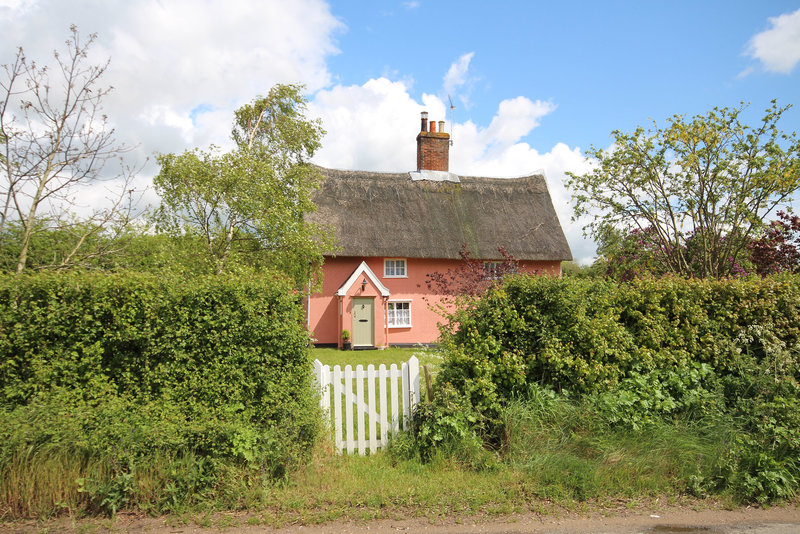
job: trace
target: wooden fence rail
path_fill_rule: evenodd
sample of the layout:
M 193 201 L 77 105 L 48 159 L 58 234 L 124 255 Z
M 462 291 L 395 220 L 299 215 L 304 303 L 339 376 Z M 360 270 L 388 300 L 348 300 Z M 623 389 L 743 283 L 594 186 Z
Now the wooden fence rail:
M 314 361 L 315 380 L 320 396 L 320 404 L 333 431 L 335 447 L 340 452 L 366 454 L 367 450 L 371 453 L 387 446 L 391 434 L 407 428 L 414 408 L 420 401 L 419 359 L 413 355 L 399 370 L 395 363 L 388 368 L 383 363 L 376 368 L 371 364 L 365 368 L 358 364 L 354 370 L 350 364 L 344 367 L 324 365 L 318 360 Z

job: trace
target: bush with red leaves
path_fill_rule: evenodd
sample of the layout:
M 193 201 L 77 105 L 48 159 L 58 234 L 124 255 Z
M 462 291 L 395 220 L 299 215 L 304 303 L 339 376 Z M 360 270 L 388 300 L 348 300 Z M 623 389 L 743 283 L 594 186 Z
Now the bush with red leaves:
M 751 253 L 751 260 L 758 274 L 762 276 L 781 272 L 800 273 L 800 216 L 790 215 L 780 210 L 777 214 L 779 219 L 772 222 L 761 238 L 750 243 L 748 247 Z

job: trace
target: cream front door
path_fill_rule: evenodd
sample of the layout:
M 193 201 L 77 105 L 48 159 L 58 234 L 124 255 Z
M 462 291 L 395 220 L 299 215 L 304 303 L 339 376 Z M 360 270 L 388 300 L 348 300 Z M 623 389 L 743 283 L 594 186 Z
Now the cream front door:
M 370 347 L 374 346 L 374 298 L 352 298 L 352 343 L 353 347 Z

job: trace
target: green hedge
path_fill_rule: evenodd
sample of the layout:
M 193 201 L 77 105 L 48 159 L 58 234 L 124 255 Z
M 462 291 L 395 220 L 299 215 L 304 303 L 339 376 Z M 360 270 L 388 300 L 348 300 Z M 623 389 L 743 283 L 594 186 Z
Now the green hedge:
M 788 277 L 729 281 L 666 279 L 638 280 L 629 284 L 587 279 L 540 277 L 517 277 L 489 292 L 471 308 L 459 311 L 454 317 L 456 327 L 443 337 L 451 355 L 441 378 L 446 381 L 486 378 L 496 386 L 499 398 L 507 398 L 531 381 L 579 394 L 604 391 L 637 374 L 695 369 L 702 374 L 704 369 L 724 374 L 739 374 L 744 356 L 747 365 L 759 362 L 777 350 L 797 351 L 800 344 L 800 277 Z
M 627 284 L 578 278 L 517 277 L 488 292 L 483 298 L 453 315 L 451 331 L 442 334 L 446 357 L 436 381 L 439 391 L 454 390 L 469 402 L 476 414 L 477 426 L 489 442 L 501 443 L 503 439 L 502 410 L 510 399 L 524 395 L 532 384 L 591 402 L 604 421 L 638 430 L 655 421 L 725 420 L 737 433 L 710 484 L 733 487 L 746 499 L 765 500 L 787 497 L 795 491 L 800 471 L 800 276 L 782 276 L 774 278 L 718 281 L 669 278 L 640 280 Z
M 248 465 L 272 476 L 280 476 L 306 457 L 318 433 L 319 415 L 311 384 L 311 367 L 302 309 L 288 286 L 273 278 L 184 278 L 136 273 L 103 274 L 87 273 L 60 273 L 0 277 L 0 470 L 19 462 L 20 450 L 72 450 L 77 457 L 101 458 L 114 468 L 103 476 L 125 479 L 155 455 L 173 459 L 189 455 L 202 460 L 205 488 L 216 485 L 212 467 L 222 465 Z M 113 505 L 113 509 L 135 500 L 135 484 Z M 108 509 L 108 495 L 97 494 L 97 507 Z M 94 488 L 102 494 L 101 481 L 97 480 Z

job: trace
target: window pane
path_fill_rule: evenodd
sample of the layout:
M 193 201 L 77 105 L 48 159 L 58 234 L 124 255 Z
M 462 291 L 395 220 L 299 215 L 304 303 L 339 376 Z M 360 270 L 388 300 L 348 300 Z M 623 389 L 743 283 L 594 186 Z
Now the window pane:
M 384 276 L 391 277 L 406 277 L 406 260 L 402 259 L 396 259 L 394 260 L 385 260 Z
M 387 310 L 387 323 L 389 326 L 402 327 L 411 327 L 410 312 L 410 302 L 389 302 Z

